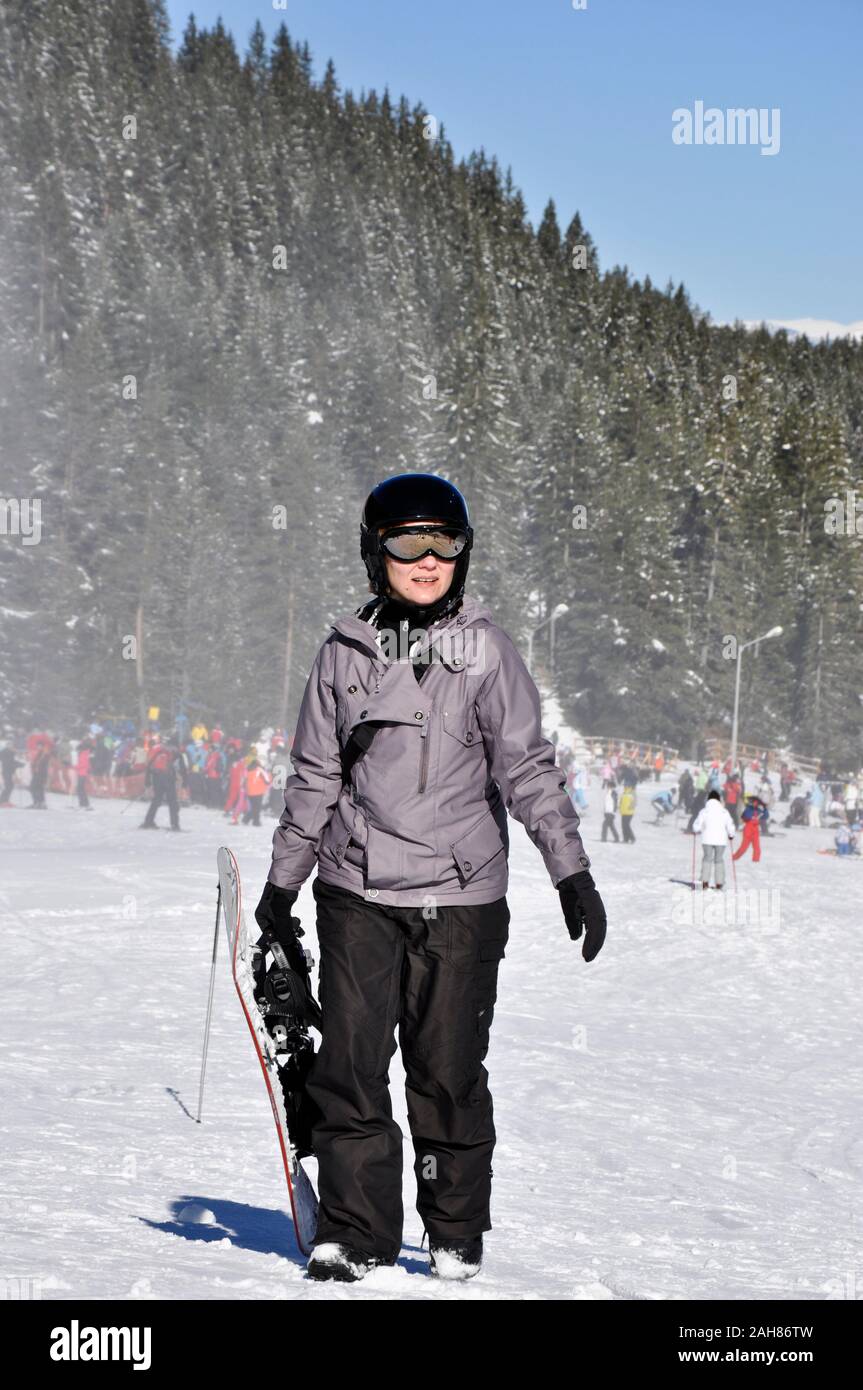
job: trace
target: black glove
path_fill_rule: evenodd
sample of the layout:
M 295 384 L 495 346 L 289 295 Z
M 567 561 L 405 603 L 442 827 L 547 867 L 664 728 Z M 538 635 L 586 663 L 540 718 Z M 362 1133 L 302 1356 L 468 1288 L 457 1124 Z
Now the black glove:
M 557 885 L 566 923 L 571 939 L 579 940 L 584 929 L 585 936 L 582 954 L 585 961 L 592 961 L 600 951 L 605 940 L 607 923 L 605 908 L 589 871 L 583 871 L 565 878 Z
M 298 890 L 280 888 L 269 881 L 265 884 L 261 899 L 255 911 L 255 919 L 262 931 L 271 930 L 286 953 L 303 933 L 300 927 L 300 919 L 291 916 L 291 910 L 298 897 Z

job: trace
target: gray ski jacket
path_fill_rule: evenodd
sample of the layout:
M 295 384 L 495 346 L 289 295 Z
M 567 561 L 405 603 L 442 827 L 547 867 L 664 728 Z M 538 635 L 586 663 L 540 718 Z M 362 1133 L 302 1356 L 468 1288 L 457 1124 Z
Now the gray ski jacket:
M 579 832 L 579 818 L 571 802 L 551 742 L 542 735 L 539 691 L 512 641 L 478 601 L 466 597 L 458 614 L 428 626 L 418 651 L 433 658 L 419 684 L 410 659 L 390 660 L 379 642 L 379 632 L 354 614 L 337 620 L 316 658 L 304 692 L 291 756 L 295 771 L 285 784 L 285 808 L 275 833 L 270 883 L 297 891 L 317 864 L 319 878 L 384 905 L 411 906 L 491 903 L 505 895 L 508 881 L 508 812 L 522 823 L 541 854 L 554 884 L 591 866 Z M 372 744 L 357 760 L 343 783 L 342 753 L 354 728 L 367 722 L 377 726 Z

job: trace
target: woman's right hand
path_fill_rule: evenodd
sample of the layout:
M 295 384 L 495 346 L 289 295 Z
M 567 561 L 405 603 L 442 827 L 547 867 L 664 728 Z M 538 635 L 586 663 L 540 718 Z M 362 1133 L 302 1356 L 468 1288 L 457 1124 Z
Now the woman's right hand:
M 267 880 L 259 903 L 255 911 L 255 919 L 261 929 L 273 931 L 285 950 L 301 933 L 298 929 L 300 924 L 298 918 L 292 917 L 291 910 L 298 897 L 298 890 L 280 888 Z

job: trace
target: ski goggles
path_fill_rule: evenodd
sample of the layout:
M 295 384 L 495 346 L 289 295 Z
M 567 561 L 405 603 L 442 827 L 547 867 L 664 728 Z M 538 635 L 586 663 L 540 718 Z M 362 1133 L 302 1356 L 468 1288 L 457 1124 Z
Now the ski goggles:
M 468 539 L 466 533 L 454 528 L 444 528 L 426 525 L 400 527 L 384 533 L 380 539 L 380 547 L 390 556 L 401 561 L 414 561 L 431 552 L 442 560 L 454 560 L 464 551 Z

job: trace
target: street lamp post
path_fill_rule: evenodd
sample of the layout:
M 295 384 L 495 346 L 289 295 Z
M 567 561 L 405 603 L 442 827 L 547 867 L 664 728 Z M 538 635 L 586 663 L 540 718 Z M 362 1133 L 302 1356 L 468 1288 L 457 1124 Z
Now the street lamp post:
M 567 604 L 559 603 L 548 617 L 528 634 L 528 651 L 527 664 L 529 672 L 533 675 L 533 643 L 535 635 L 550 623 L 551 627 L 550 661 L 553 667 L 554 645 L 554 633 L 556 620 L 569 611 Z
M 736 771 L 737 761 L 738 723 L 742 659 L 742 653 L 749 647 L 782 634 L 783 630 L 782 626 L 776 626 L 765 634 L 748 642 L 738 645 L 736 667 L 731 749 L 731 768 L 732 772 Z

